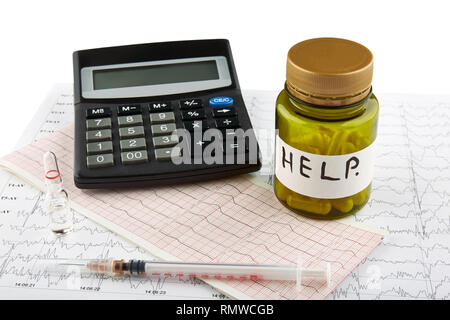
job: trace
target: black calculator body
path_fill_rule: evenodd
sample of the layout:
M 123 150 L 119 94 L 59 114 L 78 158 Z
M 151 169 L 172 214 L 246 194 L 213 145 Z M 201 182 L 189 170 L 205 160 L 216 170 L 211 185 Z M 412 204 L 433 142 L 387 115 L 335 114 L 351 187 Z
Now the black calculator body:
M 256 138 L 251 142 L 248 137 L 253 133 L 252 126 L 241 93 L 229 43 L 223 39 L 215 39 L 142 44 L 77 51 L 73 53 L 74 75 L 75 139 L 74 154 L 74 181 L 77 188 L 110 188 L 175 184 L 198 181 L 257 171 L 261 166 L 259 150 L 255 151 Z M 210 129 L 222 133 L 222 142 L 217 137 L 209 138 L 201 135 Z M 203 151 L 207 154 L 224 161 L 203 161 Z M 221 148 L 205 151 L 212 141 L 219 142 Z M 193 134 L 187 139 L 185 134 Z

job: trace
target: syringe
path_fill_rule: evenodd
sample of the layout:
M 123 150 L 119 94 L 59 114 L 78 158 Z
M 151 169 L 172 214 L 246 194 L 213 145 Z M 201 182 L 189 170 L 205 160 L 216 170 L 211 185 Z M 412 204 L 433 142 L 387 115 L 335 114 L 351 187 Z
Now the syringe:
M 298 290 L 307 281 L 318 281 L 329 286 L 331 278 L 330 263 L 321 263 L 321 267 L 309 268 L 305 268 L 302 264 L 300 258 L 297 265 L 270 265 L 248 264 L 230 264 L 198 263 L 174 262 L 162 262 L 138 260 L 62 260 L 58 259 L 46 261 L 51 270 L 62 272 L 69 267 L 78 266 L 80 273 L 96 273 L 113 275 L 117 276 L 130 275 L 134 275 L 150 277 L 173 277 L 224 280 L 253 280 L 257 281 L 262 280 L 296 281 Z

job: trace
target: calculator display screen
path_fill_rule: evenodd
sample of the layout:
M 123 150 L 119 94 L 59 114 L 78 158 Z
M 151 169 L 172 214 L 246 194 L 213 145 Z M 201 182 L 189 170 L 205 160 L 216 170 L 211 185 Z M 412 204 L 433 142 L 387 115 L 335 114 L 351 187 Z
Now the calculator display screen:
M 176 83 L 197 81 L 214 80 L 219 79 L 219 74 L 217 65 L 214 59 L 209 61 L 204 61 L 181 63 L 163 64 L 147 66 L 133 67 L 123 68 L 101 69 L 93 71 L 93 82 L 94 90 L 132 87 Z

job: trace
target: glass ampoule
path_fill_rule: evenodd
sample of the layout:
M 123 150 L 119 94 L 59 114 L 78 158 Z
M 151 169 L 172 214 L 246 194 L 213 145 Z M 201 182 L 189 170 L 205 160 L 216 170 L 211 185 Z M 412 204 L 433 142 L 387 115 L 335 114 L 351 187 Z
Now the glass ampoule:
M 50 219 L 50 229 L 56 234 L 65 234 L 71 231 L 73 226 L 73 218 L 68 199 L 68 194 L 62 187 L 62 181 L 61 174 L 58 167 L 56 157 L 53 152 L 46 152 L 43 157 L 46 189 L 44 204 Z

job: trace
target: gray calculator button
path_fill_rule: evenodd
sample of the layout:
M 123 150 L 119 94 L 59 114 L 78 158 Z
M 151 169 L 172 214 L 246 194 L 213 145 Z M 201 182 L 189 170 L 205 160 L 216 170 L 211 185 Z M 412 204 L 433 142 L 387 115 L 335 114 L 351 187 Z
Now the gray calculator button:
M 153 144 L 155 148 L 168 147 L 173 146 L 179 143 L 179 139 L 177 135 L 171 135 L 167 136 L 163 136 L 153 137 Z
M 163 123 L 171 122 L 175 122 L 175 116 L 173 112 L 162 112 L 158 113 L 151 113 L 150 116 L 150 121 L 152 124 Z
M 87 164 L 88 168 L 105 167 L 109 166 L 113 166 L 114 164 L 113 154 L 102 154 L 98 155 L 92 155 L 87 157 Z
M 86 134 L 86 138 L 87 142 L 111 140 L 112 136 L 111 130 L 109 129 L 102 129 L 104 130 L 99 130 L 87 131 Z
M 152 133 L 154 136 L 169 135 L 174 131 L 176 130 L 176 125 L 173 123 L 166 123 L 168 124 L 164 124 L 152 125 L 151 128 Z
M 148 160 L 147 154 L 147 150 L 137 150 L 139 151 L 135 151 L 123 152 L 121 154 L 121 160 L 123 164 L 135 164 L 145 162 Z
M 143 123 L 142 115 L 129 115 L 127 116 L 122 116 L 118 117 L 118 122 L 119 126 L 131 126 L 142 125 Z
M 113 151 L 113 145 L 111 141 L 103 141 L 105 142 L 100 142 L 88 143 L 87 146 L 87 153 L 90 155 L 94 154 L 109 153 Z
M 97 119 L 89 119 L 86 121 L 86 125 L 88 130 L 97 129 L 102 129 L 111 128 L 111 118 L 99 118 Z
M 178 147 L 175 147 L 171 148 L 167 148 L 155 149 L 155 156 L 156 160 L 169 160 L 173 157 L 181 157 L 181 149 Z
M 144 128 L 141 126 L 137 126 L 135 127 L 131 127 L 119 128 L 119 134 L 121 138 L 144 137 L 145 133 L 144 132 Z
M 145 138 L 136 138 L 134 139 L 120 140 L 120 146 L 121 150 L 130 150 L 145 149 L 146 147 L 146 142 Z

